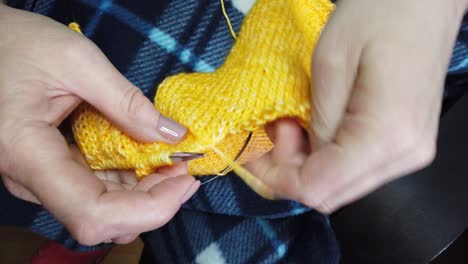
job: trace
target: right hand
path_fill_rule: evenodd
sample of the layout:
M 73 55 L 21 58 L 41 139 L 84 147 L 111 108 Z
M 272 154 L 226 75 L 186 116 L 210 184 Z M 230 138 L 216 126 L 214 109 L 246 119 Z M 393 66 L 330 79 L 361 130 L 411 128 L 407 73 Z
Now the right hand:
M 428 0 L 414 1 L 398 0 L 386 1 L 364 0 L 340 0 L 323 31 L 314 52 L 312 67 L 314 77 L 312 110 L 313 117 L 308 142 L 304 137 L 301 127 L 291 120 L 281 120 L 269 127 L 275 146 L 271 152 L 255 162 L 250 163 L 248 167 L 270 190 L 276 197 L 298 201 L 323 213 L 328 214 L 364 196 L 387 183 L 429 165 L 435 157 L 438 129 L 444 82 L 460 23 L 467 9 L 468 0 Z
M 53 20 L 39 15 L 10 8 L 0 4 L 0 85 L 0 173 L 7 189 L 14 195 L 25 200 L 41 204 L 61 222 L 81 244 L 92 245 L 111 240 L 118 243 L 129 243 L 142 232 L 158 228 L 170 220 L 180 207 L 198 188 L 199 182 L 187 174 L 186 166 L 177 166 L 150 176 L 137 183 L 132 173 L 120 171 L 93 173 L 78 152 L 71 149 L 57 127 L 83 100 L 94 106 L 125 133 L 142 142 L 159 142 L 173 143 L 182 139 L 186 131 L 182 126 L 161 115 L 141 92 L 120 74 L 92 42 Z M 175 132 L 168 135 L 167 130 Z

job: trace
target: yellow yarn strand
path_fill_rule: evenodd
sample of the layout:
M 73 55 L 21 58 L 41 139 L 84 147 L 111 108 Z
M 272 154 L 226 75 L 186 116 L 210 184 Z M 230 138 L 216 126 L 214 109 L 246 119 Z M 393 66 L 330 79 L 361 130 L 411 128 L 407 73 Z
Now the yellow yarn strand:
M 283 117 L 297 118 L 305 129 L 312 121 L 310 101 L 311 95 L 311 72 L 310 59 L 321 31 L 334 7 L 330 0 L 258 0 L 243 21 L 239 34 L 223 65 L 213 72 L 205 73 L 181 73 L 167 78 L 158 85 L 154 105 L 161 113 L 185 126 L 189 130 L 183 142 L 173 145 L 161 143 L 142 143 L 135 141 L 117 128 L 98 111 L 86 103 L 81 104 L 73 114 L 73 131 L 77 144 L 90 167 L 95 170 L 133 170 L 140 180 L 163 166 L 171 165 L 170 155 L 175 152 L 198 152 L 206 154 L 204 158 L 189 161 L 188 168 L 191 175 L 209 175 L 216 174 L 230 166 L 247 184 L 264 197 L 272 198 L 272 193 L 270 189 L 241 165 L 254 160 L 271 150 L 273 145 L 264 129 L 264 125 Z M 252 132 L 253 134 L 244 151 L 246 139 Z M 69 27 L 77 32 L 77 27 L 73 25 Z
M 71 22 L 68 26 L 69 28 L 78 33 L 83 34 L 81 30 L 80 25 L 76 22 Z
M 225 7 L 224 0 L 220 0 L 222 9 L 222 12 L 225 18 L 231 34 L 234 39 L 237 39 L 237 36 L 234 30 L 231 22 L 228 15 Z
M 270 188 L 269 188 L 260 180 L 245 168 L 237 162 L 230 159 L 220 150 L 213 146 L 212 149 L 221 159 L 230 164 L 236 174 L 249 186 L 258 194 L 264 198 L 272 200 L 274 196 Z

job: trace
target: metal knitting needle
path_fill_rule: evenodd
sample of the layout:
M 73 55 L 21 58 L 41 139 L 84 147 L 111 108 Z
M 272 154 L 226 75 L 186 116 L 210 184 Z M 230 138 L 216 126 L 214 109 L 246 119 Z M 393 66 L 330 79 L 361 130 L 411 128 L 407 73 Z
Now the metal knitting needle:
M 175 152 L 177 153 L 173 153 L 170 157 L 171 159 L 174 163 L 196 159 L 205 157 L 205 154 L 203 153 L 183 152 Z M 221 176 L 219 175 L 214 176 L 214 177 L 203 182 L 201 182 L 201 186 L 202 185 L 206 184 L 219 177 Z
M 175 163 L 186 161 L 188 161 L 205 157 L 205 154 L 203 153 L 189 152 L 175 152 L 170 155 L 170 159 Z

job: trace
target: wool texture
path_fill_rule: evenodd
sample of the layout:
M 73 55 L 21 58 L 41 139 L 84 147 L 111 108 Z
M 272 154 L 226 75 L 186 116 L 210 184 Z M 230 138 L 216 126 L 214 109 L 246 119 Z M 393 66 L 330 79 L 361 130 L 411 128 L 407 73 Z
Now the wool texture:
M 91 106 L 85 103 L 80 106 L 74 115 L 73 130 L 77 144 L 91 168 L 96 170 L 119 169 L 135 170 L 137 177 L 141 178 L 152 173 L 159 167 L 173 164 L 169 156 L 176 152 L 198 152 L 205 153 L 206 157 L 189 162 L 189 173 L 193 175 L 209 175 L 216 174 L 228 168 L 238 168 L 231 163 L 241 164 L 267 153 L 273 146 L 264 129 L 266 124 L 285 117 L 295 118 L 306 130 L 311 124 L 311 61 L 312 53 L 321 31 L 335 6 L 328 0 L 258 0 L 244 20 L 236 41 L 223 65 L 211 73 L 182 73 L 167 78 L 159 85 L 154 101 L 155 106 L 162 114 L 171 118 L 188 128 L 187 136 L 181 143 L 174 145 L 159 143 L 140 143 L 123 133 Z

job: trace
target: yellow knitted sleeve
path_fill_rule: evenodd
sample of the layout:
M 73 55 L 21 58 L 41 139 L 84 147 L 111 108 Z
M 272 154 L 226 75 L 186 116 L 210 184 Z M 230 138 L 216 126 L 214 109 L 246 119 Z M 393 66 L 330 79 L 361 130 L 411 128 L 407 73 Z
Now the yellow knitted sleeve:
M 244 20 L 236 42 L 227 57 L 224 64 L 213 73 L 183 73 L 168 78 L 160 84 L 154 102 L 157 109 L 163 114 L 179 122 L 189 129 L 187 137 L 178 145 L 170 145 L 159 143 L 145 144 L 135 141 L 116 128 L 98 112 L 88 104 L 83 104 L 75 111 L 73 126 L 74 135 L 78 145 L 91 167 L 96 170 L 113 169 L 134 169 L 138 177 L 144 177 L 159 167 L 171 164 L 170 155 L 175 152 L 199 152 L 207 154 L 204 158 L 189 161 L 189 172 L 194 175 L 215 174 L 230 166 L 235 158 L 240 165 L 269 151 L 273 147 L 264 130 L 264 125 L 281 117 L 295 117 L 306 129 L 311 121 L 311 72 L 310 65 L 313 50 L 322 29 L 334 7 L 330 0 L 258 0 Z M 240 157 L 236 158 L 250 135 L 251 139 Z

